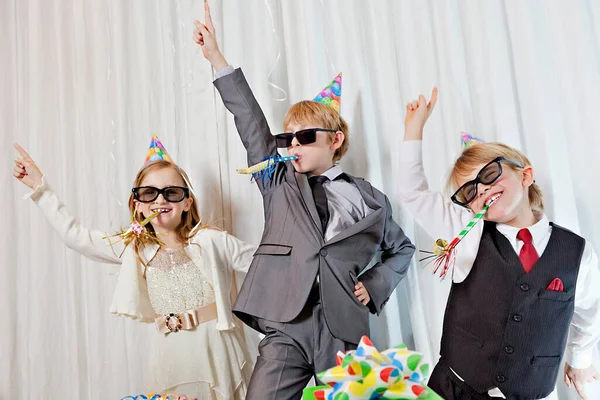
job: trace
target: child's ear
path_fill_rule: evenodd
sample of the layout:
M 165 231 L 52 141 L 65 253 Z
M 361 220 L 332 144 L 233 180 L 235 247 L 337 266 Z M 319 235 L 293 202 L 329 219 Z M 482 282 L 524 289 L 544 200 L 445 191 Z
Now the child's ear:
M 532 166 L 524 166 L 522 170 L 523 175 L 522 179 L 522 183 L 523 187 L 527 187 L 531 186 L 534 182 L 534 170 Z
M 142 208 L 142 203 L 134 199 L 133 201 L 134 207 L 134 216 L 136 219 L 139 218 L 143 219 L 144 217 L 143 211 Z
M 338 130 L 334 135 L 333 138 L 331 145 L 330 144 L 330 149 L 334 151 L 340 148 L 342 145 L 345 139 L 345 135 L 343 132 Z
M 193 198 L 190 197 L 185 200 L 184 209 L 185 212 L 189 211 L 193 202 Z

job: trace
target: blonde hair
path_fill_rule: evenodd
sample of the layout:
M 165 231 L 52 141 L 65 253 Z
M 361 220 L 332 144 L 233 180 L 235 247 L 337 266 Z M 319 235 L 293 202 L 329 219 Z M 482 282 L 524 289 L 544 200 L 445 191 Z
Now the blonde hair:
M 211 227 L 202 222 L 198 208 L 196 197 L 190 189 L 189 196 L 193 201 L 189 210 L 182 213 L 181 221 L 176 230 L 177 239 L 182 243 L 185 243 L 192 238 L 199 230 Z M 133 187 L 141 186 L 144 179 L 151 173 L 155 171 L 170 168 L 174 170 L 182 179 L 184 187 L 192 189 L 189 183 L 189 179 L 185 171 L 174 163 L 163 160 L 158 160 L 147 164 L 139 170 L 134 181 Z M 134 248 L 137 258 L 145 265 L 144 261 L 140 258 L 140 249 L 145 245 L 140 240 L 134 240 Z M 132 215 L 136 212 L 135 207 L 134 196 L 132 192 L 128 200 L 129 209 Z M 135 218 L 138 222 L 142 222 L 144 218 L 140 213 L 136 213 Z M 151 224 L 146 224 L 146 229 L 155 235 L 154 229 Z
M 291 124 L 298 124 L 302 125 L 309 124 L 318 124 L 318 127 L 342 132 L 345 138 L 341 146 L 335 152 L 333 156 L 333 162 L 339 161 L 345 154 L 348 150 L 349 146 L 349 139 L 348 124 L 341 116 L 338 111 L 329 106 L 315 101 L 306 100 L 294 104 L 288 111 L 284 119 L 284 130 Z M 335 136 L 335 132 L 330 132 L 328 136 L 331 142 Z
M 520 151 L 504 144 L 496 142 L 491 143 L 478 143 L 467 147 L 456 161 L 448 179 L 447 188 L 449 192 L 453 192 L 457 190 L 459 186 L 459 178 L 465 178 L 469 176 L 473 173 L 474 169 L 483 164 L 486 164 L 497 157 L 501 156 L 517 162 L 523 166 L 531 166 L 529 159 Z M 534 182 L 529 188 L 528 193 L 528 199 L 532 211 L 544 212 L 543 198 L 543 194 L 539 185 Z M 522 169 L 510 163 L 504 163 L 503 167 L 507 166 L 517 172 Z

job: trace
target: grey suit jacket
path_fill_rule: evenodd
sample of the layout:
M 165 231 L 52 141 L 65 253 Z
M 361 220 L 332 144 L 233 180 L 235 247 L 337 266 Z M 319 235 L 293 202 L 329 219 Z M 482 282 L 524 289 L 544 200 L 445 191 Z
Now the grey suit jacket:
M 328 241 L 324 241 L 321 225 L 307 176 L 296 172 L 290 163 L 278 163 L 271 179 L 256 180 L 263 197 L 265 221 L 264 233 L 234 307 L 234 313 L 247 324 L 258 330 L 256 318 L 288 323 L 299 315 L 307 300 L 316 278 L 319 273 L 322 308 L 328 327 L 335 337 L 350 343 L 358 343 L 362 335 L 369 335 L 368 311 L 379 314 L 396 286 L 406 274 L 415 248 L 392 217 L 392 210 L 387 197 L 363 179 L 350 176 L 368 205 L 375 211 Z M 219 78 L 214 83 L 226 107 L 234 116 L 236 127 L 248 154 L 248 164 L 253 165 L 277 153 L 276 144 L 264 115 L 241 70 L 237 69 L 234 73 Z M 355 280 L 359 277 L 372 297 L 369 306 L 364 306 L 354 295 Z M 382 260 L 360 275 L 380 249 Z

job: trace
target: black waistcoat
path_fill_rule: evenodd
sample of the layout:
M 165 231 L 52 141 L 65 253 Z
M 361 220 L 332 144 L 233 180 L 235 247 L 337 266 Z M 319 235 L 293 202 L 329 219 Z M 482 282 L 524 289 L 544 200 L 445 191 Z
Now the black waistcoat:
M 555 386 L 561 358 L 565 348 L 570 324 L 573 315 L 575 289 L 581 259 L 585 245 L 585 240 L 572 232 L 553 224 L 549 243 L 537 263 L 529 273 L 525 273 L 518 257 L 508 240 L 496 229 L 495 224 L 486 221 L 478 253 L 472 269 L 463 283 L 453 283 L 446 308 L 441 346 L 441 356 L 464 381 L 479 392 L 484 393 L 497 386 L 508 399 L 540 399 L 551 393 Z M 564 292 L 545 290 L 555 278 L 562 279 Z

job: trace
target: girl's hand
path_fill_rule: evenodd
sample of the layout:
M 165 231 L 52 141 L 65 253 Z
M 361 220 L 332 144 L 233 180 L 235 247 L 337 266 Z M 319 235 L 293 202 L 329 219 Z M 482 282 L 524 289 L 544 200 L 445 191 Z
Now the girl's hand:
M 196 20 L 194 22 L 195 26 L 194 35 L 194 41 L 200 45 L 205 58 L 210 61 L 214 69 L 218 71 L 227 66 L 228 64 L 224 57 L 220 51 L 217 42 L 215 29 L 211 17 L 209 5 L 206 1 L 204 4 L 205 12 L 205 21 L 206 25 Z
M 413 100 L 413 103 L 408 103 L 406 107 L 405 126 L 405 133 L 404 140 L 421 140 L 423 135 L 423 128 L 426 122 L 433 110 L 437 101 L 438 89 L 434 86 L 429 103 L 427 103 L 425 97 L 421 94 L 417 100 Z
M 14 159 L 15 165 L 13 169 L 13 175 L 20 181 L 32 189 L 33 189 L 42 184 L 42 180 L 43 174 L 29 155 L 22 147 L 17 144 L 13 145 L 20 154 L 20 158 Z

